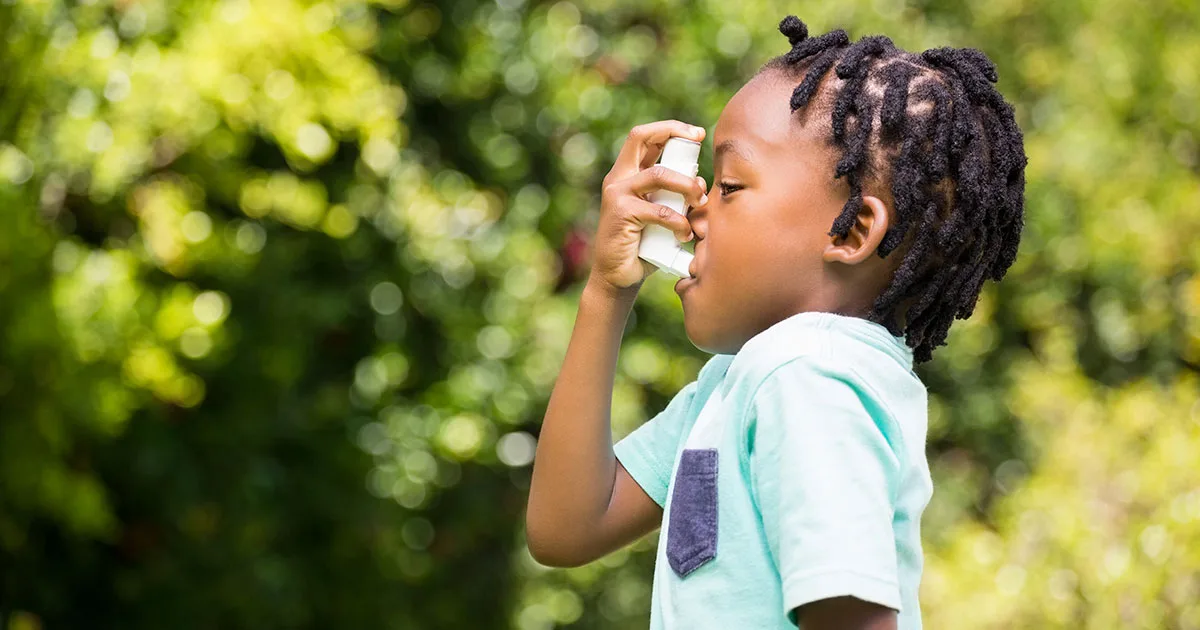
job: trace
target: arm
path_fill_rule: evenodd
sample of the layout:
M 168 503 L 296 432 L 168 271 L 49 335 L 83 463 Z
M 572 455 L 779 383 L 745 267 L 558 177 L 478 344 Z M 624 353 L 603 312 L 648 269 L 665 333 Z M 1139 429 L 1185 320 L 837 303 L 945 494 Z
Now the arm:
M 546 565 L 564 567 L 584 564 L 622 547 L 660 526 L 663 509 L 646 494 L 613 455 L 610 416 L 613 381 L 621 337 L 639 285 L 619 291 L 590 280 L 583 292 L 573 333 L 547 408 L 536 451 L 526 515 L 527 540 L 534 559 Z
M 798 607 L 798 627 L 804 630 L 897 630 L 898 624 L 896 610 L 849 596 L 841 596 L 812 602 Z
M 551 566 L 577 566 L 599 558 L 653 530 L 661 522 L 662 508 L 643 490 L 616 459 L 611 438 L 610 416 L 613 381 L 620 342 L 633 302 L 642 283 L 656 268 L 637 257 L 644 226 L 655 223 L 672 231 L 681 241 L 690 238 L 692 228 L 687 218 L 668 207 L 648 202 L 643 196 L 655 190 L 667 189 L 682 194 L 691 206 L 701 203 L 706 192 L 702 177 L 694 179 L 660 165 L 652 167 L 671 136 L 703 140 L 704 130 L 671 119 L 637 126 L 630 133 L 604 183 L 590 275 L 582 295 L 577 318 L 562 369 L 551 394 L 536 451 L 526 515 L 526 533 L 530 551 L 538 561 Z

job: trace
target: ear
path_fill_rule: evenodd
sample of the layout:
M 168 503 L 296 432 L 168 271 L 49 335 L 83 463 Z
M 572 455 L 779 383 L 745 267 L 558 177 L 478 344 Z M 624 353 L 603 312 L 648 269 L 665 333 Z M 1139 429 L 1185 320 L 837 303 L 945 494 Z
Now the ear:
M 830 242 L 823 253 L 823 261 L 828 262 L 839 262 L 847 264 L 857 264 L 865 260 L 875 252 L 889 226 L 888 210 L 884 202 L 875 196 L 863 195 L 862 202 L 854 223 L 845 238 L 838 236 L 830 236 Z

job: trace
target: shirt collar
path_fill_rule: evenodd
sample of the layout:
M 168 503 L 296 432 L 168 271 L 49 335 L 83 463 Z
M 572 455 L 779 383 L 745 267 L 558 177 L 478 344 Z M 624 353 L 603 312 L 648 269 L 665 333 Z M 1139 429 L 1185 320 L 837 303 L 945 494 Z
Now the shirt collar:
M 908 347 L 903 336 L 895 336 L 883 325 L 863 318 L 822 311 L 807 311 L 795 314 L 783 319 L 757 334 L 743 346 L 762 344 L 786 343 L 786 337 L 799 329 L 806 328 L 831 329 L 848 335 L 866 343 L 890 355 L 908 370 L 912 371 L 914 354 L 912 349 Z

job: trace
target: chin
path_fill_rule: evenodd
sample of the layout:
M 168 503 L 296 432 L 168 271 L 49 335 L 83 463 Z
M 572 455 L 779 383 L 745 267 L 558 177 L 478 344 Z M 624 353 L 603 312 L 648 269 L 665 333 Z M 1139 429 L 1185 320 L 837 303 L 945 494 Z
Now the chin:
M 711 314 L 712 310 L 698 308 L 693 300 L 691 305 L 684 308 L 684 323 L 685 331 L 690 342 L 698 349 L 709 354 L 736 354 L 745 342 L 739 335 L 736 322 L 726 322 L 734 326 L 722 326 L 722 322 L 714 320 L 710 317 L 702 317 L 701 313 Z
M 712 341 L 711 324 L 703 315 L 711 312 L 711 309 L 707 308 L 700 304 L 697 290 L 701 287 L 697 286 L 692 287 L 681 297 L 684 319 L 684 325 L 687 336 L 695 347 L 711 354 Z
M 683 316 L 685 332 L 689 340 L 696 346 L 702 349 L 701 344 L 704 337 L 702 329 L 699 319 L 698 310 L 694 305 L 689 307 L 686 298 L 683 301 Z
M 711 329 L 707 326 L 707 322 L 701 321 L 694 308 L 689 316 L 688 308 L 684 310 L 684 326 L 688 338 L 695 347 L 709 354 L 716 354 L 721 353 L 720 349 L 721 345 Z

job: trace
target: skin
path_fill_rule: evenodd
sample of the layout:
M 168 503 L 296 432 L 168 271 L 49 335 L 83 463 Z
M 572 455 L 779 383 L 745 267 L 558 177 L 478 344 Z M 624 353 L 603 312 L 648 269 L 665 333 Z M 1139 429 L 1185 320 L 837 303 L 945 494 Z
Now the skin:
M 827 143 L 828 113 L 809 121 L 806 111 L 790 112 L 789 97 L 797 81 L 768 70 L 748 82 L 726 105 L 715 128 L 714 147 L 731 142 L 740 150 L 719 149 L 714 160 L 714 184 L 705 197 L 704 182 L 653 166 L 670 135 L 703 140 L 705 131 L 677 121 L 660 121 L 633 129 L 605 182 L 592 271 L 582 293 L 573 333 L 538 438 L 526 517 L 527 543 L 535 559 L 548 566 L 570 567 L 588 564 L 661 527 L 663 512 L 613 456 L 610 419 L 613 378 L 623 330 L 640 285 L 656 268 L 635 256 L 641 230 L 651 222 L 671 229 L 681 241 L 697 238 L 691 278 L 678 282 L 688 337 L 699 348 L 711 353 L 736 353 L 749 338 L 799 311 L 823 311 L 865 317 L 875 297 L 885 288 L 901 256 L 881 259 L 874 253 L 893 218 L 885 201 L 867 193 L 847 239 L 827 235 L 850 193 L 848 183 L 831 178 L 838 153 Z M 896 611 L 851 597 L 834 597 L 799 607 L 798 624 L 806 630 L 846 629 L 885 630 L 897 628 Z M 644 200 L 655 188 L 681 192 L 691 208 L 686 218 Z
M 821 311 L 866 318 L 874 299 L 885 289 L 901 256 L 878 257 L 875 252 L 892 219 L 888 206 L 877 196 L 865 195 L 856 222 L 846 239 L 827 235 L 850 194 L 848 182 L 831 177 L 839 154 L 827 141 L 828 112 L 809 116 L 807 108 L 793 114 L 788 101 L 796 83 L 771 70 L 750 81 L 728 102 L 715 128 L 714 185 L 706 203 L 693 208 L 688 217 L 696 236 L 693 278 L 679 283 L 687 333 L 696 347 L 711 353 L 735 354 L 747 340 L 779 321 L 800 312 Z

